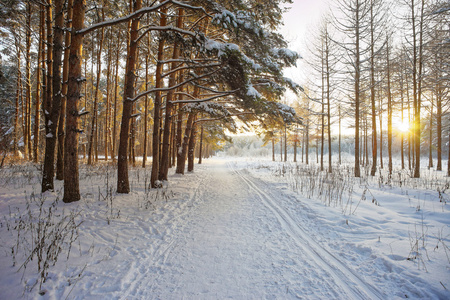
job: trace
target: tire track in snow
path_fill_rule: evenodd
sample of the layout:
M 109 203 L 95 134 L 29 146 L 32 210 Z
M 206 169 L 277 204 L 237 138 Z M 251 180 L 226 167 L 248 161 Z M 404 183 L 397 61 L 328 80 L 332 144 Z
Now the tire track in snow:
M 328 273 L 334 280 L 347 294 L 352 299 L 381 299 L 385 298 L 378 290 L 358 276 L 355 271 L 349 268 L 331 253 L 322 247 L 309 236 L 292 218 L 287 211 L 277 204 L 270 195 L 260 189 L 249 177 L 244 175 L 236 169 L 229 163 L 227 163 L 230 169 L 234 171 L 246 184 L 262 201 L 264 205 L 272 211 L 282 226 L 286 231 L 294 240 L 308 255 L 315 264 Z

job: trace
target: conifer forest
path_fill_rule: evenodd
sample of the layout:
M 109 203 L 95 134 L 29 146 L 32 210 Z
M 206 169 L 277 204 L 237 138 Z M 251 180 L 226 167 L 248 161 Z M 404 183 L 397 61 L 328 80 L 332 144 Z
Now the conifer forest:
M 450 4 L 448 0 L 319 0 L 325 8 L 308 28 L 308 33 L 294 44 L 295 29 L 287 28 L 286 15 L 315 2 L 305 0 L 0 0 L 0 188 L 5 190 L 0 195 L 0 243 L 6 242 L 3 250 L 23 276 L 16 284 L 25 288 L 21 295 L 29 298 L 35 285 L 39 294 L 55 298 L 122 299 L 177 298 L 196 299 L 202 292 L 206 298 L 284 298 L 279 291 L 285 291 L 288 298 L 382 299 L 390 296 L 444 299 L 448 296 L 449 224 L 450 132 Z M 170 272 L 165 260 L 184 255 L 172 233 L 182 229 L 184 246 L 195 249 L 194 236 L 218 251 L 226 250 L 235 238 L 224 244 L 215 234 L 227 236 L 229 223 L 200 224 L 219 231 L 207 239 L 195 230 L 198 220 L 219 222 L 224 215 L 208 219 L 205 206 L 212 212 L 233 211 L 227 217 L 242 216 L 230 230 L 239 236 L 251 221 L 274 218 L 271 224 L 278 224 L 291 239 L 282 245 L 264 244 L 270 251 L 288 251 L 286 258 L 294 261 L 287 285 L 274 290 L 265 277 L 252 284 L 251 269 L 241 269 L 237 259 L 219 266 L 221 274 L 237 274 L 247 279 L 235 284 L 218 278 L 214 284 L 234 285 L 208 290 L 198 282 L 176 286 L 177 275 Z M 414 261 L 419 268 L 444 277 L 423 279 L 431 288 L 412 287 L 400 292 L 394 284 L 422 277 L 395 271 L 403 277 L 378 283 L 368 275 L 386 272 L 374 259 L 374 270 L 361 270 L 330 249 L 355 251 L 354 262 L 372 259 L 365 249 L 377 249 L 375 242 L 358 244 L 352 235 L 346 243 L 324 246 L 329 234 L 308 226 L 300 211 L 312 210 L 315 222 L 321 218 L 311 203 L 291 200 L 301 195 L 302 199 L 315 199 L 326 206 L 339 207 L 337 215 L 326 215 L 349 230 L 364 229 L 365 220 L 372 226 L 373 240 L 383 241 L 382 224 L 373 219 L 352 221 L 372 209 L 397 209 L 397 200 L 407 196 L 416 213 L 422 212 L 421 229 L 408 227 L 401 248 L 409 253 L 397 254 L 391 243 L 383 258 L 390 263 L 405 255 L 405 264 Z M 137 277 L 117 279 L 121 288 L 111 293 L 97 281 L 93 290 L 82 278 L 89 278 L 91 261 L 53 271 L 60 253 L 90 257 L 111 272 L 104 264 L 116 257 L 129 262 Z M 137 254 L 125 254 L 127 230 L 130 236 L 159 236 L 159 240 L 139 260 L 161 271 L 147 288 L 143 284 L 154 274 L 135 265 Z M 302 289 L 294 266 L 299 258 L 288 253 L 294 247 L 311 262 L 330 276 L 316 274 L 311 278 L 332 282 L 316 290 Z M 426 243 L 433 245 L 447 271 L 433 267 Z M 210 256 L 202 270 L 206 280 L 216 277 L 211 266 L 219 262 Z M 295 197 L 272 191 L 276 181 L 287 185 Z M 97 213 L 110 227 L 96 236 Z M 434 214 L 427 232 L 423 212 L 432 205 Z M 247 248 L 258 252 L 258 232 L 254 232 Z M 98 248 L 108 252 L 107 258 L 97 258 L 93 241 L 100 239 Z M 403 213 L 388 219 L 399 221 L 391 228 L 401 228 Z M 253 271 L 277 276 L 260 264 Z M 255 261 L 267 261 L 274 258 L 263 251 Z M 249 231 L 262 229 L 268 237 L 273 232 L 262 225 Z M 240 284 L 256 287 L 246 294 Z M 35 280 L 29 267 L 37 261 Z M 163 290 L 163 280 L 175 285 Z M 240 199 L 242 205 L 225 202 Z M 242 156 L 253 159 L 242 163 Z M 385 196 L 389 189 L 395 196 Z M 221 199 L 211 204 L 208 199 Z

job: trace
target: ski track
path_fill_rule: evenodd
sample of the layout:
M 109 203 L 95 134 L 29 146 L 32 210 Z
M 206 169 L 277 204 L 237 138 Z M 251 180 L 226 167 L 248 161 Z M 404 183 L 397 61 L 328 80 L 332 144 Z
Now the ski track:
M 145 291 L 149 289 L 145 285 L 152 281 L 158 271 L 157 265 L 162 261 L 163 265 L 166 261 L 168 256 L 176 243 L 172 235 L 172 239 L 170 239 L 166 242 L 158 245 L 150 255 L 150 259 L 147 258 L 135 264 L 139 267 L 139 275 L 132 279 L 130 283 L 128 283 L 128 288 L 124 291 L 120 297 L 120 299 L 142 299 L 143 296 L 147 296 Z M 186 203 L 186 206 L 190 206 L 197 197 L 199 192 L 199 188 L 202 184 L 205 178 L 201 178 L 193 194 Z M 174 217 L 178 220 L 184 220 L 190 211 L 189 209 L 188 209 Z M 172 234 L 165 234 L 164 237 L 170 237 Z M 130 273 L 136 272 L 132 267 Z M 169 233 L 173 228 L 165 230 Z M 150 287 L 150 290 L 153 286 L 153 282 Z M 179 223 L 174 223 L 175 225 Z
M 327 250 L 314 241 L 292 218 L 289 213 L 274 201 L 274 197 L 263 191 L 250 177 L 250 175 L 246 175 L 234 168 L 228 162 L 228 166 L 248 185 L 248 187 L 256 193 L 266 207 L 272 211 L 277 218 L 281 225 L 295 241 L 299 247 L 301 247 L 316 264 L 320 268 L 327 272 L 340 287 L 344 289 L 350 299 L 381 299 L 386 298 L 379 291 L 365 281 Z
M 235 169 L 230 163 L 214 166 L 214 172 L 204 173 L 184 210 L 170 221 L 170 228 L 163 233 L 164 240 L 132 263 L 132 268 L 119 284 L 124 288 L 118 299 L 166 299 L 169 294 L 171 299 L 189 299 L 246 298 L 255 299 L 296 298 L 383 299 L 383 295 L 357 275 L 328 251 L 320 246 L 298 225 L 294 221 L 287 211 L 274 201 L 275 198 L 284 198 L 262 190 L 262 184 L 258 184 L 254 178 Z
M 59 269 L 50 269 L 48 280 L 43 284 L 44 297 L 35 290 L 23 295 L 22 288 L 30 289 L 37 279 L 30 271 L 22 284 L 13 268 L 6 269 L 0 299 L 19 299 L 21 294 L 29 299 L 135 299 L 356 299 L 395 299 L 408 298 L 448 299 L 448 268 L 437 275 L 415 270 L 405 258 L 403 246 L 410 239 L 408 226 L 415 226 L 420 220 L 425 228 L 436 226 L 432 218 L 423 220 L 423 213 L 409 214 L 404 209 L 395 215 L 387 208 L 379 207 L 372 213 L 363 213 L 352 219 L 352 230 L 347 220 L 322 212 L 319 204 L 291 194 L 287 183 L 270 179 L 236 160 L 210 160 L 206 165 L 198 165 L 196 172 L 180 176 L 174 174 L 163 190 L 152 191 L 162 193 L 152 198 L 145 197 L 142 187 L 129 195 L 115 195 L 113 208 L 96 199 L 96 190 L 90 186 L 79 209 L 84 225 L 80 226 L 79 246 L 75 247 L 70 261 L 61 261 Z M 427 213 L 446 219 L 449 215 L 436 212 L 432 202 L 416 200 L 410 196 L 387 190 L 376 195 L 386 206 L 399 204 L 386 201 L 394 197 L 402 197 L 404 203 L 414 210 L 416 204 L 432 209 Z M 3 195 L 5 207 L 24 200 L 21 194 L 8 193 Z M 18 279 L 13 292 L 9 293 L 10 285 L 6 278 Z M 389 256 L 375 250 L 384 248 L 390 247 Z M 442 246 L 449 241 L 442 228 Z M 144 202 L 152 200 L 150 208 L 143 208 Z M 428 264 L 435 263 L 438 256 L 432 256 Z M 4 266 L 10 266 L 4 257 L 0 257 Z M 401 245 L 393 249 L 393 242 Z

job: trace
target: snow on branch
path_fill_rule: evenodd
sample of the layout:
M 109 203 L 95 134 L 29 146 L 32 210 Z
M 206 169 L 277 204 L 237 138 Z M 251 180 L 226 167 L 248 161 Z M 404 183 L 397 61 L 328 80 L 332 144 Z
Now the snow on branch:
M 200 99 L 185 100 L 181 99 L 181 100 L 172 101 L 171 103 L 175 104 L 182 103 L 198 103 L 211 101 L 215 99 L 227 96 L 232 94 L 232 92 L 227 92 L 229 93 L 224 93 L 206 98 Z
M 180 28 L 170 25 L 166 26 L 152 26 L 147 28 L 136 40 L 136 42 L 143 38 L 148 32 L 153 31 L 174 31 L 179 33 L 182 34 L 191 36 L 198 40 L 202 40 L 197 32 L 190 31 L 188 30 L 184 30 Z
M 139 17 L 144 14 L 153 12 L 157 11 L 163 7 L 167 5 L 171 4 L 188 9 L 197 10 L 201 10 L 207 15 L 209 15 L 203 7 L 199 7 L 190 5 L 184 2 L 171 0 L 166 0 L 154 6 L 149 7 L 145 7 L 123 17 L 118 18 L 97 23 L 93 25 L 77 31 L 77 34 L 81 34 L 83 35 L 95 30 L 114 25 L 130 21 L 132 19 Z
M 218 72 L 219 68 L 208 73 L 206 73 L 200 76 L 198 76 L 192 73 L 193 77 L 184 81 L 173 86 L 168 87 L 164 88 L 154 88 L 146 91 L 139 94 L 133 98 L 128 98 L 127 101 L 131 101 L 134 102 L 138 100 L 138 99 L 151 93 L 157 92 L 170 91 L 178 88 L 184 85 L 194 81 L 197 80 L 210 76 L 217 72 Z
M 251 66 L 253 70 L 257 71 L 261 69 L 261 66 L 252 59 L 248 57 L 243 53 L 238 45 L 231 43 L 224 43 L 216 41 L 212 39 L 208 39 L 205 44 L 205 46 L 206 50 L 211 51 L 216 50 L 218 53 L 218 57 L 221 57 L 227 54 L 227 52 L 232 51 L 237 52 L 239 53 L 242 60 Z

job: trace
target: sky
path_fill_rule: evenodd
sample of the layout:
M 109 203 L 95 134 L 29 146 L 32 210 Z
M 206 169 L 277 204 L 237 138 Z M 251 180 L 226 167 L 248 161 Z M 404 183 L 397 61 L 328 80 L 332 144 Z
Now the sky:
M 289 43 L 289 49 L 298 52 L 301 56 L 305 51 L 305 46 L 308 35 L 318 24 L 322 15 L 326 12 L 328 5 L 328 0 L 293 0 L 290 11 L 284 14 L 284 25 L 281 29 L 281 32 Z M 299 68 L 293 68 L 285 70 L 285 76 L 286 76 L 301 84 L 305 77 L 301 69 L 301 62 L 298 64 Z

